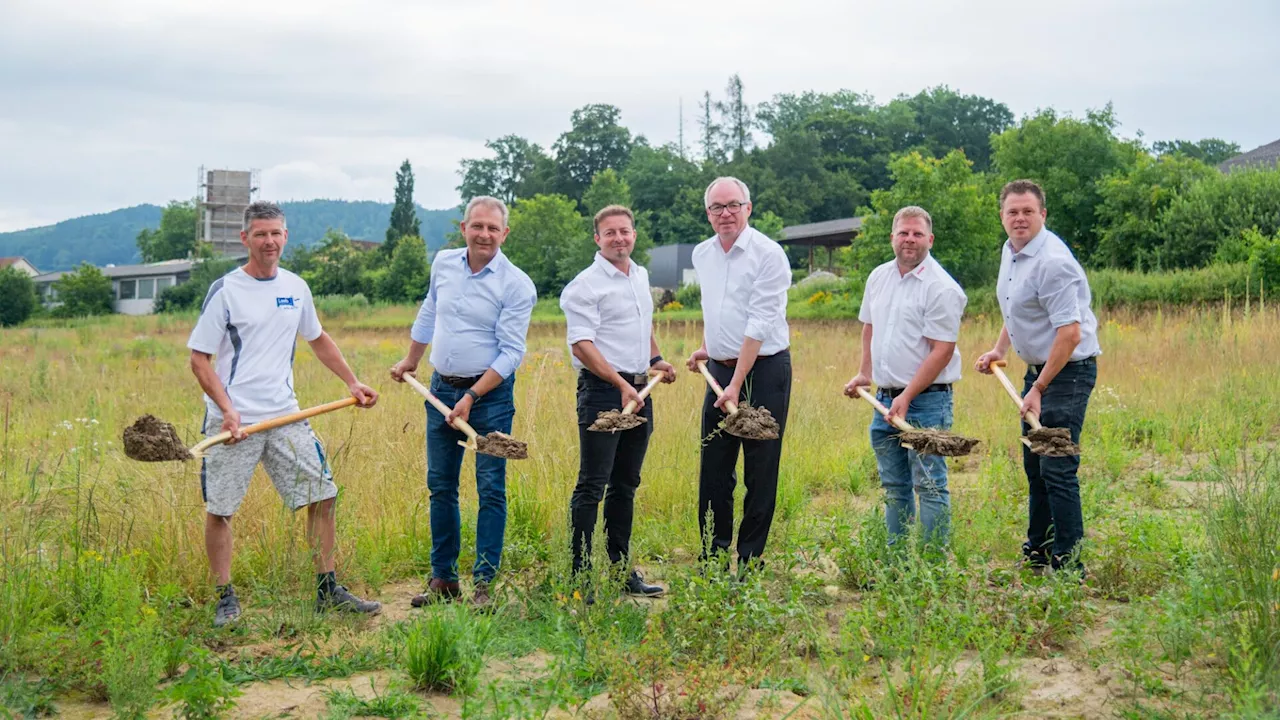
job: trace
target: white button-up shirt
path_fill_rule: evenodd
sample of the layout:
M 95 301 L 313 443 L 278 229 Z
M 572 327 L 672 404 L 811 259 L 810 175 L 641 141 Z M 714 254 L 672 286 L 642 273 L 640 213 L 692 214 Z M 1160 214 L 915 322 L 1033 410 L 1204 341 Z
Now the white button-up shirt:
M 1015 351 L 1028 364 L 1041 365 L 1047 362 L 1058 328 L 1074 323 L 1080 323 L 1081 338 L 1071 357 L 1073 361 L 1101 355 L 1097 336 L 1097 320 L 1090 307 L 1091 293 L 1085 273 L 1065 243 L 1045 227 L 1020 252 L 1014 253 L 1011 241 L 1005 242 L 997 285 L 997 296 L 1006 328 Z
M 473 377 L 492 369 L 505 379 L 513 374 L 522 361 L 526 348 L 526 337 L 537 291 L 530 278 L 499 251 L 480 272 L 473 273 L 468 265 L 466 248 L 439 251 L 431 265 L 430 288 L 411 330 L 411 338 L 417 342 L 431 345 L 430 363 L 442 376 Z
M 880 388 L 906 388 L 930 352 L 929 340 L 956 343 L 967 298 L 959 285 L 931 255 L 909 273 L 902 275 L 895 259 L 880 265 L 868 276 L 858 320 L 872 326 L 872 381 Z M 950 384 L 961 378 L 961 356 L 957 347 L 949 361 L 933 383 Z
M 790 264 L 780 244 L 748 226 L 727 253 L 722 249 L 719 238 L 715 236 L 698 244 L 692 252 L 692 262 L 700 284 L 706 349 L 711 358 L 718 360 L 736 359 L 746 336 L 761 342 L 760 356 L 772 355 L 789 348 L 789 329 L 786 318 L 787 292 L 791 283 Z
M 591 341 L 614 370 L 624 374 L 643 374 L 649 366 L 651 343 L 653 304 L 646 269 L 631 261 L 626 275 L 597 252 L 592 264 L 577 275 L 562 291 L 559 302 L 567 321 L 567 342 L 571 349 L 576 342 Z M 585 367 L 577 357 L 572 357 L 572 366 L 581 371 Z

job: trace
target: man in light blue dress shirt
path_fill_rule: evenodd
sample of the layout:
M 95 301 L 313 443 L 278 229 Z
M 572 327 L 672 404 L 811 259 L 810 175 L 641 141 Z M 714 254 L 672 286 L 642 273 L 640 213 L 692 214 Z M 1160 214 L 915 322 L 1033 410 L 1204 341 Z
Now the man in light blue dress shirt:
M 500 248 L 509 233 L 507 205 L 495 198 L 482 195 L 469 201 L 460 227 L 467 247 L 440 251 L 431 265 L 430 288 L 411 331 L 411 345 L 405 357 L 390 369 L 392 378 L 403 383 L 403 374 L 415 372 L 428 344 L 433 372 L 430 384 L 432 393 L 453 409 L 446 417 L 426 403 L 427 484 L 430 494 L 431 557 L 432 575 L 425 592 L 412 599 L 415 608 L 436 600 L 452 600 L 460 596 L 457 562 L 460 550 L 461 523 L 458 499 L 459 474 L 465 450 L 457 444 L 465 436 L 452 425 L 457 418 L 470 423 L 481 436 L 493 431 L 511 433 L 514 414 L 513 392 L 515 372 L 523 358 L 536 289 L 530 278 L 503 255 Z M 500 565 L 506 521 L 505 459 L 477 454 L 476 477 L 479 504 L 476 533 L 473 604 L 482 608 L 490 604 L 490 586 Z

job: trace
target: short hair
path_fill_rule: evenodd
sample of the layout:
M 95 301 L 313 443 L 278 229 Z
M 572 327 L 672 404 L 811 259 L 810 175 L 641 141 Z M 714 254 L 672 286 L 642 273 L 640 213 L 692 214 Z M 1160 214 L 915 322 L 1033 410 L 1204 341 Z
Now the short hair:
M 736 185 L 742 193 L 744 204 L 750 203 L 750 192 L 748 186 L 741 180 L 731 176 L 722 176 L 716 178 L 709 184 L 704 192 L 704 207 L 708 205 L 710 192 L 717 184 L 730 182 Z
M 462 220 L 463 227 L 468 222 L 474 208 L 481 206 L 486 206 L 499 211 L 502 219 L 502 224 L 504 228 L 508 226 L 509 212 L 507 205 L 501 200 L 495 197 L 489 196 L 475 196 L 467 204 L 465 208 Z
M 599 229 L 599 224 L 604 220 L 611 217 L 625 216 L 629 219 L 634 230 L 635 222 L 634 213 L 629 208 L 617 204 L 613 204 L 605 207 L 595 214 L 593 221 L 594 232 L 598 233 Z
M 1029 193 L 1036 197 L 1042 210 L 1046 208 L 1046 201 L 1045 194 L 1041 186 L 1032 180 L 1026 179 L 1019 179 L 1010 182 L 1003 186 L 999 196 L 999 204 L 1001 211 L 1007 197 L 1012 194 L 1022 194 Z
M 932 233 L 932 220 L 930 215 L 926 210 L 921 207 L 912 205 L 903 207 L 895 215 L 891 227 L 891 231 L 895 232 L 900 221 L 909 218 L 918 218 L 924 220 L 930 233 Z
M 277 203 L 268 201 L 256 201 L 247 206 L 244 212 L 243 218 L 242 231 L 248 233 L 254 220 L 267 220 L 280 219 L 282 227 L 287 228 L 287 222 L 283 211 Z

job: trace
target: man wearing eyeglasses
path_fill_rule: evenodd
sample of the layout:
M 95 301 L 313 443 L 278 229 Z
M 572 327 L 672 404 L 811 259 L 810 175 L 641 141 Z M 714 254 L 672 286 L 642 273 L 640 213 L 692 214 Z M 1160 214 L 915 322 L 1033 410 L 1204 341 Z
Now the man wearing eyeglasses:
M 705 343 L 688 358 L 687 369 L 698 373 L 697 362 L 709 360 L 708 369 L 725 391 L 717 397 L 709 388 L 704 400 L 698 513 L 704 554 L 727 554 L 733 539 L 733 496 L 737 482 L 735 470 L 740 446 L 743 452 L 745 496 L 737 546 L 739 576 L 763 553 L 774 514 L 783 435 L 788 413 L 792 376 L 786 308 L 791 276 L 790 264 L 783 249 L 773 240 L 748 226 L 752 208 L 749 188 L 733 176 L 714 179 L 704 193 L 704 204 L 715 235 L 696 246 L 691 257 L 701 288 Z M 777 440 L 746 440 L 717 430 L 724 418 L 725 401 L 744 402 L 768 409 L 780 424 Z

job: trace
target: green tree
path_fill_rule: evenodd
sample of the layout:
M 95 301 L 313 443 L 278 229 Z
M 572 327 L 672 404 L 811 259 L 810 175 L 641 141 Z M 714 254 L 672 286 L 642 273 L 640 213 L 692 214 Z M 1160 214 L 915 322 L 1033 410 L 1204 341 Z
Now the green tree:
M 562 195 L 539 195 L 522 200 L 510 212 L 510 234 L 503 246 L 504 253 L 533 280 L 540 296 L 557 296 L 564 286 L 582 267 L 571 271 L 564 258 L 575 250 L 581 250 L 584 243 L 590 247 L 594 246 L 576 202 Z
M 898 157 L 889 165 L 894 184 L 889 188 L 872 192 L 871 207 L 861 210 L 866 219 L 848 254 L 856 271 L 863 274 L 894 257 L 890 242 L 893 216 L 902 207 L 912 205 L 923 207 L 932 216 L 935 241 L 932 254 L 963 287 L 975 287 L 991 283 L 998 270 L 1002 238 L 997 195 L 985 176 L 973 173 L 971 164 L 960 150 L 953 150 L 940 160 L 914 152 Z
M 149 263 L 178 259 L 200 257 L 210 254 L 208 248 L 197 242 L 198 211 L 194 200 L 187 201 L 171 201 L 162 211 L 159 229 L 146 228 L 137 234 L 136 243 L 143 261 Z
M 392 257 L 399 239 L 405 236 L 421 237 L 421 229 L 414 202 L 414 176 L 410 162 L 405 159 L 396 174 L 395 198 L 385 241 L 379 249 L 385 258 Z
M 379 278 L 374 290 L 376 299 L 396 303 L 418 302 L 424 297 L 428 288 L 430 267 L 427 261 L 425 242 L 420 238 L 413 235 L 401 238 L 390 263 Z
M 195 309 L 200 309 L 212 283 L 236 268 L 238 262 L 228 259 L 216 259 L 208 258 L 200 261 L 192 268 L 189 279 L 185 282 L 165 288 L 157 296 L 155 303 L 155 311 L 159 313 L 180 312 Z
M 461 163 L 462 183 L 457 187 L 464 204 L 475 196 L 488 195 L 501 199 L 509 205 L 515 204 L 520 198 L 531 196 L 546 189 L 548 165 L 554 172 L 554 164 L 541 147 L 517 135 L 507 135 L 487 142 L 486 147 L 495 153 L 493 158 L 477 159 L 464 159 Z
M 1002 180 L 1025 178 L 1038 181 L 1045 190 L 1049 227 L 1071 246 L 1082 262 L 1091 262 L 1097 243 L 1096 210 L 1101 201 L 1098 182 L 1108 175 L 1125 171 L 1134 164 L 1141 150 L 1137 143 L 1118 140 L 1113 133 L 1117 121 L 1109 104 L 1102 111 L 1090 111 L 1084 120 L 1061 115 L 1050 109 L 1023 120 L 1018 126 L 992 138 L 994 163 Z
M 57 317 L 77 317 L 112 314 L 115 296 L 111 280 L 97 268 L 87 263 L 84 263 L 74 271 L 66 273 L 53 283 L 57 301 L 61 303 L 53 309 L 52 314 Z
M 303 273 L 302 277 L 310 286 L 314 296 L 370 294 L 364 275 L 366 262 L 364 254 L 354 246 L 349 238 L 342 232 L 330 229 L 313 253 L 313 265 L 311 270 Z
M 759 214 L 753 214 L 750 224 L 757 231 L 775 240 L 781 240 L 785 224 L 782 218 L 769 210 Z
M 1200 161 L 1183 155 L 1171 154 L 1155 158 L 1143 153 L 1133 167 L 1104 177 L 1097 183 L 1101 202 L 1096 208 L 1098 243 L 1094 263 L 1129 269 L 1150 269 L 1159 267 L 1158 257 L 1165 238 L 1159 225 L 1160 214 L 1194 184 L 1217 175 L 1217 171 Z
M 1153 152 L 1160 156 L 1171 155 L 1178 155 L 1199 160 L 1209 165 L 1217 165 L 1240 154 L 1240 146 L 1236 143 L 1232 143 L 1216 138 L 1207 138 L 1196 142 L 1183 140 L 1163 141 L 1156 141 L 1152 147 Z
M 607 168 L 623 171 L 631 149 L 632 140 L 630 131 L 619 124 L 620 111 L 617 107 L 605 104 L 592 104 L 572 111 L 570 130 L 562 134 L 554 144 L 557 190 L 578 201 L 597 173 Z
M 701 113 L 699 117 L 700 143 L 703 153 L 703 160 L 704 166 L 723 163 L 725 159 L 722 136 L 724 128 L 712 118 L 712 113 L 717 104 L 711 99 L 710 91 L 705 91 L 703 100 L 699 104 L 699 109 Z
M 655 246 L 695 241 L 708 229 L 702 205 L 702 193 L 707 180 L 698 165 L 681 157 L 676 148 L 670 145 L 654 148 L 643 142 L 636 142 L 622 177 L 630 189 L 639 223 L 645 226 L 649 237 Z
M 1173 200 L 1160 216 L 1160 233 L 1165 239 L 1160 255 L 1165 268 L 1197 267 L 1210 263 L 1218 253 L 1220 244 L 1236 242 L 1243 232 L 1254 229 L 1266 236 L 1273 236 L 1280 232 L 1280 169 L 1237 170 L 1227 175 L 1214 173 L 1193 185 Z
M 719 125 L 723 130 L 725 150 L 735 159 L 741 159 L 753 144 L 751 129 L 754 123 L 750 106 L 745 102 L 743 85 L 739 75 L 735 74 L 728 80 L 725 90 L 725 101 L 715 103 L 721 119 Z
M 937 158 L 955 149 L 963 150 L 976 172 L 984 172 L 989 168 L 991 159 L 991 136 L 1002 133 L 1012 125 L 1014 116 L 1006 105 L 978 95 L 963 95 L 946 86 L 939 86 L 922 91 L 914 96 L 900 98 L 893 103 L 903 103 L 913 113 L 915 129 L 904 138 L 907 147 L 920 146 Z
M 38 305 L 38 300 L 34 283 L 29 276 L 13 267 L 0 268 L 0 326 L 10 326 L 22 323 L 35 311 Z
M 834 93 L 818 93 L 810 91 L 798 94 L 786 93 L 776 95 L 769 101 L 761 104 L 756 113 L 757 124 L 766 132 L 775 137 L 785 130 L 798 128 L 802 126 L 813 116 L 821 112 L 842 111 L 857 115 L 869 114 L 875 107 L 874 99 L 869 95 L 848 90 L 841 90 Z

